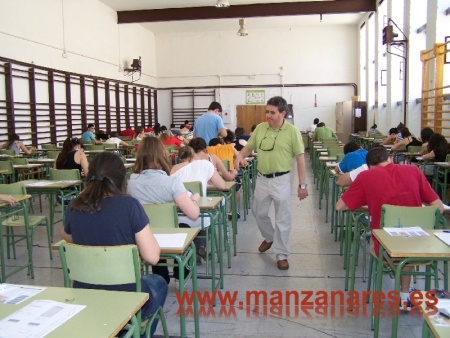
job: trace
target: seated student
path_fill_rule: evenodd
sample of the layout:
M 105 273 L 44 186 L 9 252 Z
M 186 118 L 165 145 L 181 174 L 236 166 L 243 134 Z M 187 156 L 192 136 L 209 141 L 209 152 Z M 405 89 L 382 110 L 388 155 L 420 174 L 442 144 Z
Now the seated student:
M 327 127 L 326 127 L 324 122 L 320 122 L 312 135 L 313 141 L 321 141 L 325 138 L 337 138 L 336 134 L 335 133 L 331 128 Z
M 257 125 L 255 124 L 251 126 L 251 131 L 249 135 L 251 136 L 255 129 L 256 129 Z
M 423 142 L 421 147 L 420 154 L 423 155 L 427 153 L 428 151 L 428 142 L 430 138 L 434 133 L 434 132 L 431 128 L 427 127 L 426 127 L 421 130 L 421 138 L 422 142 Z
M 318 125 L 320 121 L 319 122 L 319 118 L 315 118 L 312 125 L 310 127 L 310 132 L 311 134 L 316 130 L 317 126 Z
M 147 134 L 150 134 L 154 132 L 154 130 L 151 125 L 150 123 L 148 126 L 144 128 L 144 132 Z
M 367 131 L 366 136 L 367 137 L 371 137 L 377 135 L 384 135 L 379 131 L 377 129 L 377 125 L 375 124 Z
M 427 153 L 422 156 L 423 161 L 441 162 L 445 162 L 448 152 L 448 143 L 444 136 L 434 132 L 428 141 Z M 426 176 L 430 177 L 431 176 L 436 176 L 438 167 L 434 164 L 425 164 L 422 170 Z M 440 191 L 438 193 L 440 196 Z
M 365 163 L 360 166 L 344 174 L 340 174 L 337 179 L 336 184 L 341 187 L 346 187 L 351 185 L 351 184 L 361 172 L 362 172 L 369 169 L 366 163 Z
M 227 135 L 223 139 L 223 144 L 220 139 L 216 138 L 211 139 L 207 148 L 206 151 L 209 154 L 214 154 L 218 156 L 222 160 L 228 160 L 230 164 L 230 170 L 234 170 L 234 161 L 235 157 L 240 153 L 235 149 L 233 144 L 235 135 L 231 130 L 227 129 Z
M 17 134 L 12 134 L 8 137 L 8 141 L 1 145 L 0 149 L 13 150 L 14 150 L 15 154 L 18 155 L 20 154 L 20 151 L 22 151 L 26 154 L 32 154 L 33 152 L 36 148 L 35 147 L 31 147 L 28 149 L 20 140 L 20 136 Z
M 82 245 L 97 246 L 111 246 L 131 244 L 137 245 L 141 258 L 151 264 L 155 264 L 159 261 L 160 253 L 160 248 L 149 225 L 149 220 L 139 201 L 125 193 L 125 180 L 126 170 L 121 160 L 115 153 L 103 152 L 96 155 L 90 163 L 85 189 L 68 207 L 64 227 L 61 232 L 62 238 L 68 242 Z M 163 306 L 167 295 L 167 284 L 161 276 L 153 274 L 141 276 L 142 292 L 149 292 L 149 299 L 142 308 L 142 320 L 146 320 L 156 312 L 159 306 Z M 135 283 L 109 286 L 101 285 L 87 284 L 74 281 L 74 288 L 100 289 L 135 292 Z M 157 322 L 152 324 L 150 336 L 156 331 Z
M 174 136 L 171 131 L 168 130 L 164 130 L 159 137 L 160 141 L 165 145 L 167 146 L 174 145 L 178 148 L 182 147 L 183 146 L 183 142 L 180 138 L 179 136 Z
M 159 139 L 154 137 L 148 137 L 140 142 L 140 146 L 137 155 L 133 173 L 130 178 L 128 185 L 128 193 L 142 203 L 158 204 L 162 203 L 175 202 L 182 212 L 191 220 L 195 220 L 199 217 L 200 211 L 197 204 L 200 198 L 199 194 L 195 194 L 189 195 L 181 180 L 173 176 L 169 176 L 171 167 L 167 153 L 163 145 Z M 162 276 L 168 284 L 170 280 L 167 267 L 161 266 L 153 266 L 153 272 Z M 205 250 L 200 245 L 196 247 L 200 256 Z M 175 268 L 174 273 L 176 278 L 178 277 Z
M 207 196 L 207 188 L 208 182 L 210 182 L 219 189 L 225 189 L 225 182 L 216 171 L 212 163 L 206 160 L 194 160 L 194 151 L 191 147 L 188 146 L 180 148 L 178 155 L 181 162 L 173 166 L 171 170 L 171 176 L 177 177 L 183 182 L 189 182 L 200 181 L 202 184 L 202 192 L 203 196 Z M 200 218 L 193 220 L 185 216 L 179 216 L 179 222 L 187 225 L 190 227 L 201 227 L 203 224 L 203 228 L 210 226 L 210 217 Z M 205 251 L 201 253 L 197 250 L 202 259 L 206 257 L 206 253 Z M 204 247 L 206 243 L 204 242 L 197 242 L 198 245 Z M 205 235 L 204 231 L 201 235 Z
M 120 146 L 126 147 L 130 146 L 125 141 L 121 140 L 118 136 L 119 136 L 118 132 L 111 132 L 111 137 L 104 142 L 105 145 L 110 144 L 116 144 L 117 148 L 121 147 Z
M 401 131 L 402 139 L 398 141 L 392 146 L 391 150 L 401 150 L 403 147 L 406 151 L 407 150 L 409 146 L 421 146 L 422 142 L 412 136 L 408 128 L 404 127 Z
M 140 141 L 146 137 L 146 135 L 143 127 L 137 127 L 135 131 L 136 137 L 136 141 Z
M 357 144 L 353 142 L 348 142 L 344 147 L 344 153 L 345 155 L 342 160 L 335 168 L 336 173 L 346 173 L 360 166 L 365 163 L 366 159 L 367 151 L 366 149 L 362 148 Z
M 397 129 L 397 133 L 396 138 L 397 136 L 397 142 L 402 140 L 403 138 L 402 134 L 401 133 L 402 129 L 406 127 L 402 122 L 400 122 L 396 129 Z
M 370 169 L 359 174 L 348 190 L 343 194 L 336 204 L 336 210 L 340 211 L 349 210 L 354 210 L 367 204 L 371 219 L 371 225 L 372 229 L 379 229 L 380 225 L 382 204 L 388 204 L 401 206 L 420 207 L 424 204 L 437 206 L 442 213 L 444 210 L 444 205 L 437 195 L 430 186 L 422 172 L 416 167 L 409 165 L 400 165 L 391 163 L 389 159 L 389 155 L 387 151 L 384 147 L 375 147 L 370 149 L 367 155 L 367 164 Z M 400 295 L 401 301 L 400 306 L 403 310 L 405 305 L 409 308 L 412 306 L 409 298 L 409 292 L 411 276 L 405 275 L 401 277 L 400 288 Z M 379 244 L 375 237 L 371 237 L 371 254 L 378 258 L 379 250 Z M 404 267 L 403 271 L 411 271 L 413 267 Z
M 383 145 L 393 145 L 397 140 L 397 128 L 391 128 L 389 131 L 388 136 L 383 141 Z
M 81 147 L 81 140 L 77 138 L 66 138 L 63 144 L 63 148 L 57 158 L 55 162 L 55 169 L 78 169 L 80 172 L 80 174 L 86 176 L 88 173 L 88 161 L 86 155 L 83 151 Z
M 98 130 L 96 134 L 96 139 L 102 141 L 106 141 L 110 136 L 103 130 Z
M 173 122 L 170 126 L 170 131 L 171 131 L 173 135 L 180 136 L 182 136 L 182 134 L 180 130 L 176 128 L 175 124 Z
M 127 125 L 126 129 L 122 130 L 120 134 L 120 136 L 130 137 L 128 138 L 131 140 L 133 140 L 135 137 L 135 131 L 130 127 L 132 126 Z M 118 134 L 117 136 L 119 136 Z
M 237 127 L 235 130 L 235 136 L 236 136 L 235 140 L 235 144 L 234 146 L 237 151 L 241 151 L 244 146 L 249 139 L 250 137 L 249 135 L 245 135 L 245 131 L 244 128 L 240 127 Z M 242 144 L 240 143 L 242 139 L 244 141 L 246 142 L 241 142 L 245 144 Z
M 95 131 L 95 125 L 93 124 L 88 124 L 87 129 L 82 135 L 81 137 L 81 141 L 84 142 L 92 142 L 95 144 L 101 144 L 102 142 L 102 140 L 96 138 L 94 133 Z
M 192 125 L 189 124 L 189 120 L 185 120 L 184 123 L 185 128 L 189 130 L 190 131 L 192 131 Z

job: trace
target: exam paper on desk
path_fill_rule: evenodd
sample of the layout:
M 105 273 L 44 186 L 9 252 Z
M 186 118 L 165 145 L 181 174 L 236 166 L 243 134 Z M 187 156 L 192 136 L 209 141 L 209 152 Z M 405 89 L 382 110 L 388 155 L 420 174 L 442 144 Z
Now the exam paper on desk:
M 154 234 L 155 237 L 158 243 L 161 248 L 178 248 L 183 247 L 186 239 L 187 235 L 186 233 L 181 233 L 177 234 Z

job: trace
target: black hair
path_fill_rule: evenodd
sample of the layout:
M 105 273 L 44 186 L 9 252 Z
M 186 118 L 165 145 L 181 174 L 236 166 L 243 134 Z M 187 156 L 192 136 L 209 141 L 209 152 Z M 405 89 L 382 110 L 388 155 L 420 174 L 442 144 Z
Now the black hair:
M 276 96 L 271 98 L 267 101 L 267 105 L 271 105 L 277 107 L 277 108 L 280 113 L 282 112 L 286 112 L 288 108 L 287 101 L 283 98 L 280 96 Z
M 345 144 L 343 149 L 344 153 L 345 154 L 356 151 L 360 148 L 358 144 L 354 142 L 348 142 L 350 143 Z
M 317 125 L 319 122 L 319 118 L 315 118 L 313 122 L 313 123 Z
M 209 146 L 215 146 L 223 143 L 221 141 L 219 138 L 212 138 L 209 142 Z
M 366 162 L 368 166 L 375 166 L 387 161 L 389 157 L 389 154 L 385 147 L 381 146 L 376 146 L 372 148 L 371 148 L 367 154 L 366 158 Z
M 213 111 L 217 109 L 220 111 L 218 112 L 222 112 L 222 108 L 221 104 L 215 101 L 214 101 L 209 105 L 208 110 L 209 111 Z
M 430 127 L 426 127 L 421 130 L 421 138 L 423 143 L 424 143 L 428 142 L 430 138 L 434 133 L 434 132 Z
M 205 139 L 198 137 L 190 140 L 188 145 L 193 149 L 195 153 L 198 153 L 205 150 L 207 147 L 207 146 Z
M 321 122 L 317 124 L 317 127 L 324 127 L 325 125 L 325 123 L 323 122 Z

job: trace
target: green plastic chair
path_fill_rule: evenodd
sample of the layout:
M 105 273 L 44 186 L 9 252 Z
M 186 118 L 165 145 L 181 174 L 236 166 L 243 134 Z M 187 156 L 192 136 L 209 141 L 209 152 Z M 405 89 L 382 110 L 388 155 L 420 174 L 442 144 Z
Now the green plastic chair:
M 17 155 L 16 154 L 14 150 L 8 149 L 0 149 L 0 154 L 8 155 L 13 156 Z
M 56 145 L 54 144 L 42 144 L 41 147 L 42 149 L 47 150 L 56 150 Z
M 106 145 L 104 144 L 92 144 L 91 146 L 90 144 L 90 149 L 88 150 L 103 150 L 103 152 L 106 148 Z M 109 143 L 108 146 L 109 148 Z
M 47 151 L 47 158 L 54 159 L 56 160 L 58 157 L 60 153 L 60 151 Z
M 16 249 L 15 244 L 22 241 L 26 242 L 29 258 L 28 274 L 34 279 L 33 264 L 32 258 L 33 256 L 33 247 L 35 230 L 39 226 L 46 226 L 49 254 L 51 260 L 52 258 L 50 231 L 49 223 L 46 216 L 27 215 L 28 221 L 28 227 L 26 224 L 25 216 L 16 213 L 10 217 L 2 220 L 2 225 L 6 230 L 5 234 L 2 236 L 6 238 L 7 258 L 11 258 L 11 248 L 13 253 L 13 258 L 16 259 Z M 26 189 L 23 183 L 17 182 L 18 183 L 6 184 L 0 184 L 0 194 L 13 195 L 27 195 Z M 24 228 L 24 233 L 20 234 L 17 234 L 13 231 L 18 228 Z M 0 253 L 3 254 L 3 248 Z
M 381 228 L 386 227 L 399 227 L 397 228 L 419 226 L 423 229 L 438 229 L 440 222 L 440 211 L 437 206 L 417 207 L 411 207 L 388 205 L 386 204 L 382 206 L 382 211 L 380 225 Z M 435 288 L 438 290 L 439 286 L 437 264 L 434 262 L 417 263 L 413 262 L 405 266 L 432 265 L 433 273 L 416 271 L 406 272 L 402 272 L 402 275 L 420 275 L 428 277 L 434 276 Z M 378 258 L 371 254 L 370 256 L 369 271 L 367 290 L 370 291 L 372 283 L 372 274 L 373 276 L 373 283 L 375 283 L 378 262 Z M 429 290 L 428 279 L 427 277 L 426 286 L 426 290 Z
M 41 172 L 39 167 L 35 167 L 37 168 L 33 168 L 22 170 L 17 171 L 17 181 L 21 181 L 25 179 L 33 179 L 37 174 L 40 179 L 40 176 Z M 29 165 L 29 162 L 27 158 L 23 158 L 15 157 L 12 160 L 13 165 Z
M 67 289 L 71 287 L 71 281 L 77 281 L 85 283 L 100 285 L 136 284 L 136 292 L 141 292 L 141 275 L 139 253 L 136 245 L 104 246 L 90 246 L 73 244 L 62 241 L 59 245 L 59 249 L 64 277 L 64 285 Z M 160 319 L 165 337 L 169 337 L 164 313 L 161 306 L 158 310 L 149 320 L 142 322 L 140 310 L 126 327 L 127 332 L 126 337 L 144 335 L 149 338 L 152 323 L 157 319 Z
M 15 172 L 12 161 L 8 159 L 9 160 L 4 160 L 0 161 L 0 170 L 6 172 L 2 174 L 8 183 L 14 183 L 15 181 Z
M 171 202 L 172 203 L 150 204 L 142 204 L 145 211 L 150 220 L 150 228 L 179 228 L 177 209 L 175 203 Z

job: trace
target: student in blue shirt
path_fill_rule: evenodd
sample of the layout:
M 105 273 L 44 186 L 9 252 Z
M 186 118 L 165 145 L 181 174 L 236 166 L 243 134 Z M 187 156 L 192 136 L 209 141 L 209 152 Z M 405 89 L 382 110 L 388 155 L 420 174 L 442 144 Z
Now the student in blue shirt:
M 344 147 L 344 152 L 345 156 L 342 160 L 335 168 L 336 173 L 346 173 L 352 170 L 357 168 L 366 163 L 366 159 L 367 151 L 366 149 L 362 148 L 357 144 L 353 142 L 348 142 Z

